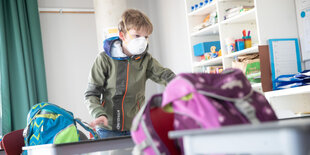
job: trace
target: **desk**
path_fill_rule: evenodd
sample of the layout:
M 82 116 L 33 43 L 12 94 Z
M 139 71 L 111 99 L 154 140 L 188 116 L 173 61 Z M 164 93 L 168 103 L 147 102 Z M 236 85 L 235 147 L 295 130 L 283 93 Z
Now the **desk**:
M 4 149 L 0 149 L 0 155 L 5 155 L 5 153 Z
M 56 155 L 54 154 L 61 155 L 80 154 L 94 152 L 113 150 L 129 148 L 133 148 L 134 144 L 131 138 L 131 136 L 124 136 L 122 137 L 117 137 L 104 139 L 94 140 L 87 140 L 78 142 L 59 144 L 50 144 L 31 146 L 27 147 L 23 147 L 23 150 L 27 150 L 29 155 Z
M 184 143 L 184 151 L 186 155 L 203 154 L 244 154 L 285 155 L 310 155 L 310 117 L 305 118 L 282 120 L 274 122 L 263 123 L 259 125 L 240 125 L 225 127 L 219 129 L 207 130 L 199 129 L 195 130 L 177 131 L 169 132 L 169 137 L 174 139 L 183 137 Z

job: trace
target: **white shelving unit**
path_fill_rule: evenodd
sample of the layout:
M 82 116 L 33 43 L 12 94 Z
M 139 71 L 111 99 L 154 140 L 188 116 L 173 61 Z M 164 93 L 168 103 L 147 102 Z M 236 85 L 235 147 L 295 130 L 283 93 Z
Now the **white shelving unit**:
M 244 12 L 243 12 L 238 15 L 223 21 L 222 20 L 222 24 L 231 24 L 242 23 L 255 22 L 256 18 L 256 13 L 255 15 L 256 10 L 255 8 L 248 11 Z
M 204 66 L 223 65 L 223 69 L 230 68 L 234 57 L 236 56 L 254 53 L 258 53 L 258 46 L 267 44 L 268 39 L 275 38 L 291 38 L 293 37 L 298 38 L 297 26 L 295 22 L 287 22 L 290 21 L 296 21 L 295 8 L 295 0 L 214 0 L 205 5 L 197 10 L 191 11 L 191 7 L 204 1 L 202 0 L 184 0 L 186 5 L 188 33 L 190 37 L 189 42 L 190 46 L 192 47 L 197 43 L 213 41 L 220 41 L 221 45 L 222 57 L 214 59 L 207 60 L 200 62 L 199 57 L 194 56 L 193 48 L 191 49 L 192 71 L 195 72 L 199 72 L 198 68 Z M 250 48 L 233 53 L 228 53 L 225 44 L 225 39 L 229 37 L 237 39 L 242 38 L 242 30 L 247 30 L 245 31 L 251 30 L 252 47 Z M 213 25 L 209 26 L 198 31 L 194 31 L 194 27 L 202 23 L 205 17 L 212 12 L 216 12 L 218 21 Z M 224 18 L 226 9 L 237 6 L 254 6 L 254 8 L 245 12 L 241 12 L 241 13 L 225 20 Z
M 213 25 L 208 27 L 193 33 L 190 35 L 193 37 L 208 35 L 217 34 L 219 33 L 219 24 L 215 24 Z
M 194 62 L 193 66 L 197 67 L 204 66 L 220 65 L 222 64 L 222 57 L 218 57 L 210 60 L 206 60 L 198 62 Z
M 230 68 L 232 67 L 232 63 L 236 56 L 254 53 L 258 53 L 259 47 L 261 45 L 268 45 L 268 40 L 278 38 L 299 38 L 298 33 L 295 4 L 295 0 L 215 0 L 192 12 L 190 7 L 203 1 L 204 0 L 184 0 L 186 8 L 187 16 L 186 15 L 189 40 L 191 51 L 192 71 L 195 72 L 202 72 L 202 68 L 206 66 L 215 66 L 222 65 L 224 69 Z M 222 56 L 214 59 L 206 60 L 201 61 L 199 57 L 194 56 L 193 47 L 195 45 L 202 42 L 209 42 L 212 41 L 221 41 L 221 48 Z M 304 102 L 296 96 L 306 93 L 310 94 L 305 88 L 300 88 L 284 91 L 267 92 L 266 95 L 273 103 L 286 102 L 283 98 L 284 98 L 288 101 Z M 238 39 L 242 38 L 242 30 L 251 31 L 252 47 L 247 49 L 232 53 L 228 53 L 225 43 L 226 38 L 231 38 Z M 217 14 L 218 20 L 216 24 L 204 28 L 198 31 L 194 31 L 194 27 L 202 23 L 207 15 L 215 11 Z M 254 8 L 245 12 L 243 12 L 226 20 L 224 18 L 226 9 L 237 6 L 254 6 Z M 255 89 L 261 91 L 261 83 L 251 85 Z M 295 95 L 290 95 L 298 90 L 299 93 Z M 310 113 L 310 103 L 308 109 Z
M 205 5 L 204 7 L 194 11 L 188 14 L 188 16 L 194 16 L 201 15 L 205 15 L 212 12 L 212 11 L 216 9 L 216 3 L 210 3 L 209 5 Z
M 225 57 L 229 58 L 241 55 L 252 54 L 253 53 L 257 53 L 258 51 L 258 47 L 259 46 L 255 45 L 253 47 L 245 49 L 240 51 L 225 55 Z

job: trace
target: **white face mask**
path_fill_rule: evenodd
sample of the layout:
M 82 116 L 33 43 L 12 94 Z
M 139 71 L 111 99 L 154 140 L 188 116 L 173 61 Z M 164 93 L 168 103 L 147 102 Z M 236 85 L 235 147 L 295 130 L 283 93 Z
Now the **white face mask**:
M 138 37 L 140 38 L 136 38 L 130 41 L 129 42 L 126 46 L 126 49 L 133 55 L 139 55 L 143 53 L 146 49 L 147 45 L 147 41 L 145 37 Z

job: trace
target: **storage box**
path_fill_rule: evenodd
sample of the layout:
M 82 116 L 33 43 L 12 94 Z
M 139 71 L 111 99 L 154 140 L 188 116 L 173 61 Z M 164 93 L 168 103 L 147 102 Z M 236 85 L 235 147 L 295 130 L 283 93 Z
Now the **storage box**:
M 247 55 L 239 56 L 237 61 L 233 61 L 232 63 L 232 67 L 241 69 L 246 76 L 249 81 L 254 83 L 258 83 L 261 82 L 261 78 L 260 63 L 259 55 L 257 54 L 251 54 Z
M 214 46 L 216 47 L 216 51 L 219 51 L 221 49 L 220 42 L 221 41 L 213 41 L 211 42 L 205 42 L 199 43 L 193 46 L 194 52 L 194 56 L 200 56 L 204 54 L 205 53 L 211 52 L 210 49 L 213 45 Z

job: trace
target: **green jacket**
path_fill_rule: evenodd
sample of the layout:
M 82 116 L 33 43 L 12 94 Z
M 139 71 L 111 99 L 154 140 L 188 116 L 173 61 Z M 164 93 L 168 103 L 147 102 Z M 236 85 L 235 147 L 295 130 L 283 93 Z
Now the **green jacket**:
M 124 131 L 130 131 L 131 125 L 133 119 L 145 102 L 145 90 L 146 80 L 150 79 L 157 83 L 166 85 L 175 75 L 171 70 L 163 67 L 146 51 L 138 57 L 112 57 L 114 50 L 111 50 L 115 42 L 120 42 L 119 38 L 111 40 L 105 41 L 104 49 L 109 52 L 103 52 L 98 55 L 92 67 L 89 78 L 88 87 L 85 93 L 85 101 L 90 114 L 95 118 L 103 115 L 108 118 L 108 126 L 99 125 L 101 127 L 109 130 Z

